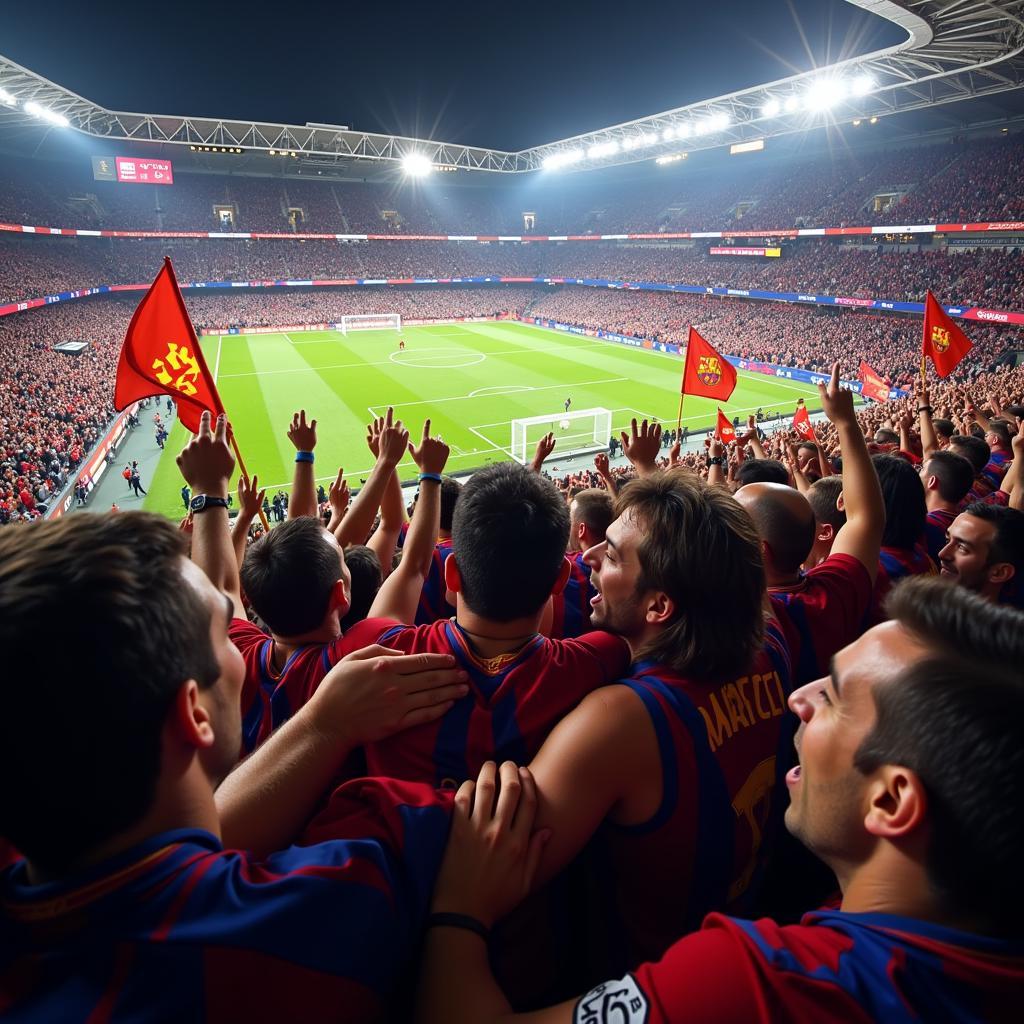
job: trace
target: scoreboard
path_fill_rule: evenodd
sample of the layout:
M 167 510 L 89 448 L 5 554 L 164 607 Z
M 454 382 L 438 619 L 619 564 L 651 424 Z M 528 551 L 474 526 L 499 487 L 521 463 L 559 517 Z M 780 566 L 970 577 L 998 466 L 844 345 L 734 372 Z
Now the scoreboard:
M 92 157 L 93 179 L 133 183 L 164 185 L 173 185 L 173 168 L 170 160 L 117 156 L 112 159 L 108 157 Z

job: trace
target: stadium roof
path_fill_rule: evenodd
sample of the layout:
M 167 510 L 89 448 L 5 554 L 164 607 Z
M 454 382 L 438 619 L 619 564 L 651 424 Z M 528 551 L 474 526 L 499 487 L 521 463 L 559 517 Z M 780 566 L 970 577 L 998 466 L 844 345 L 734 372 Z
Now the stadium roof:
M 354 130 L 345 126 L 318 124 L 294 125 L 202 117 L 111 111 L 0 56 L 0 126 L 63 126 L 100 140 L 192 147 L 199 151 L 236 151 L 330 162 L 348 161 L 379 165 L 515 173 L 555 168 L 581 170 L 636 162 L 800 133 L 836 121 L 867 120 L 997 96 L 1024 86 L 1024 0 L 844 0 L 892 22 L 908 33 L 904 43 L 808 72 L 554 142 L 514 152 Z

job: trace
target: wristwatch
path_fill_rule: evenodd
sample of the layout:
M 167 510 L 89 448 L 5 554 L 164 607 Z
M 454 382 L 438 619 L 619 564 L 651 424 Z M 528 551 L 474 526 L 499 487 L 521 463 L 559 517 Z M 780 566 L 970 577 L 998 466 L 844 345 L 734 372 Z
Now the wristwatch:
M 190 500 L 189 509 L 192 514 L 211 508 L 228 508 L 228 502 L 226 498 L 206 495 L 197 495 Z
M 727 456 L 722 456 L 706 457 L 706 466 L 709 467 L 713 465 L 718 465 L 724 467 L 727 463 Z

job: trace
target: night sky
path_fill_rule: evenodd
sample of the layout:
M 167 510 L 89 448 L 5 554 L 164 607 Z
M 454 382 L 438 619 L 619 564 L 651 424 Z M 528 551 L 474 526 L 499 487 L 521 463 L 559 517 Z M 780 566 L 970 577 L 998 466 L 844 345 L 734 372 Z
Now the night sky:
M 95 3 L 42 1 L 4 5 L 0 53 L 106 107 L 123 110 L 228 117 L 300 124 L 311 121 L 346 124 L 354 128 L 514 150 L 554 140 L 778 78 L 901 41 L 904 32 L 839 0 L 720 0 L 716 3 L 556 3 L 527 0 L 502 5 L 452 0 L 441 4 L 301 2 L 262 8 L 249 2 Z

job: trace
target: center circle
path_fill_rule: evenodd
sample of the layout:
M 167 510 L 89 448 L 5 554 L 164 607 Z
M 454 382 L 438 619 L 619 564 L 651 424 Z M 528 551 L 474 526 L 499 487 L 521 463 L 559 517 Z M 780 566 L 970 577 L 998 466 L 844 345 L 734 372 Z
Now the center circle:
M 443 368 L 448 369 L 469 367 L 483 362 L 486 358 L 485 354 L 450 348 L 425 348 L 412 351 L 408 349 L 392 352 L 388 359 L 397 365 L 415 368 Z M 419 361 L 419 357 L 423 357 L 426 361 Z M 411 356 L 416 358 L 402 358 Z

